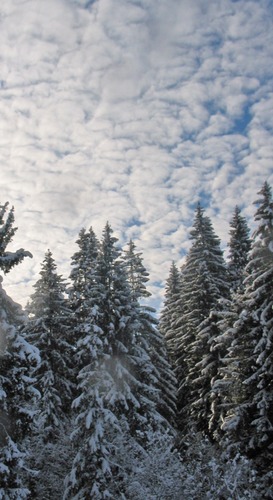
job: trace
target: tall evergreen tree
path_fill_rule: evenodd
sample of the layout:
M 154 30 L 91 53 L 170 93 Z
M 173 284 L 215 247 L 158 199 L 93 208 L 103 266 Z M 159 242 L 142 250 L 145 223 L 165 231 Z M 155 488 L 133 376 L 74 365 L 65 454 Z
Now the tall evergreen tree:
M 72 392 L 73 378 L 71 360 L 73 350 L 69 340 L 69 330 L 70 312 L 65 294 L 66 286 L 62 277 L 57 274 L 57 267 L 51 251 L 47 250 L 41 268 L 40 277 L 34 286 L 35 291 L 28 306 L 28 311 L 30 319 L 25 330 L 27 337 L 39 350 L 42 362 L 35 368 L 36 385 L 42 396 L 39 405 L 39 423 L 44 442 L 53 440 L 67 414 L 69 415 L 72 398 Z
M 93 317 L 98 313 L 92 309 L 98 307 L 98 295 L 96 291 L 98 286 L 97 271 L 97 261 L 99 249 L 99 242 L 91 226 L 88 231 L 84 228 L 80 231 L 79 236 L 76 242 L 79 248 L 72 257 L 71 262 L 71 271 L 70 278 L 72 285 L 69 290 L 69 301 L 72 313 L 71 320 L 73 340 L 76 346 L 78 342 L 85 338 L 86 334 L 86 329 L 89 321 L 93 322 Z M 88 360 L 85 360 L 82 352 L 79 356 L 77 348 L 74 355 L 75 363 L 79 372 Z
M 235 331 L 232 327 L 240 312 L 242 296 L 244 289 L 245 270 L 248 260 L 249 253 L 251 248 L 251 240 L 249 236 L 249 229 L 246 220 L 241 214 L 240 208 L 236 205 L 230 224 L 230 233 L 228 264 L 227 266 L 231 298 L 221 299 L 215 319 L 220 334 L 213 339 L 212 349 L 217 352 L 221 359 L 217 372 L 212 379 L 211 406 L 211 415 L 209 425 L 210 431 L 218 441 L 223 438 L 222 427 L 226 415 L 230 410 L 230 394 L 234 394 L 234 405 L 238 400 L 238 393 L 239 387 L 237 387 L 234 380 L 231 375 L 235 367 L 232 364 L 229 355 L 229 350 L 236 341 Z
M 28 306 L 29 320 L 24 330 L 25 337 L 39 349 L 41 360 L 33 372 L 36 379 L 36 388 L 40 393 L 40 397 L 37 402 L 37 411 L 33 438 L 31 442 L 33 460 L 40 473 L 37 479 L 35 487 L 35 493 L 37 497 L 49 498 L 58 496 L 62 494 L 62 482 L 59 475 L 65 476 L 67 464 L 69 459 L 70 447 L 66 439 L 66 435 L 70 427 L 72 397 L 73 391 L 73 373 L 72 358 L 73 350 L 70 340 L 70 312 L 65 294 L 66 286 L 63 279 L 57 272 L 57 267 L 50 250 L 47 250 L 41 267 L 40 278 L 34 286 L 35 291 Z
M 73 325 L 73 334 L 76 348 L 74 358 L 79 370 L 77 378 L 77 396 L 73 403 L 73 408 L 75 412 L 75 429 L 72 434 L 72 438 L 76 452 L 70 473 L 66 479 L 65 498 L 97 498 L 107 497 L 107 486 L 112 473 L 108 461 L 112 445 L 113 435 L 118 427 L 117 419 L 106 401 L 106 396 L 113 384 L 112 379 L 105 366 L 109 356 L 107 355 L 108 343 L 107 337 L 99 324 L 102 318 L 105 296 L 100 285 L 98 273 L 98 263 L 99 243 L 93 230 L 91 227 L 88 231 L 81 229 L 77 242 L 79 249 L 72 257 L 70 300 L 74 318 Z
M 167 277 L 166 283 L 163 308 L 160 317 L 159 327 L 166 340 L 168 353 L 171 364 L 174 369 L 176 360 L 176 335 L 177 325 L 182 316 L 182 312 L 179 306 L 179 301 L 181 293 L 181 275 L 175 263 L 172 261 L 168 278 Z
M 177 334 L 178 358 L 177 372 L 179 387 L 179 396 L 180 424 L 182 428 L 194 424 L 206 429 L 209 407 L 210 380 L 216 368 L 218 356 L 211 351 L 212 338 L 216 335 L 214 318 L 211 314 L 222 297 L 226 297 L 229 293 L 227 281 L 225 264 L 219 238 L 215 235 L 210 219 L 204 215 L 204 211 L 199 204 L 196 211 L 191 237 L 193 243 L 186 260 L 182 275 L 183 315 L 180 328 Z
M 131 240 L 128 245 L 128 250 L 125 250 L 123 257 L 126 271 L 130 287 L 132 300 L 136 303 L 138 314 L 138 330 L 136 337 L 138 345 L 144 349 L 145 353 L 149 355 L 150 361 L 150 378 L 153 370 L 153 375 L 154 385 L 157 390 L 155 393 L 158 412 L 173 425 L 175 425 L 176 415 L 176 399 L 177 383 L 168 359 L 167 344 L 164 336 L 159 329 L 157 320 L 155 316 L 155 310 L 144 303 L 144 299 L 148 298 L 152 294 L 146 289 L 146 284 L 149 279 L 149 274 L 143 264 L 142 254 L 136 251 L 136 246 Z

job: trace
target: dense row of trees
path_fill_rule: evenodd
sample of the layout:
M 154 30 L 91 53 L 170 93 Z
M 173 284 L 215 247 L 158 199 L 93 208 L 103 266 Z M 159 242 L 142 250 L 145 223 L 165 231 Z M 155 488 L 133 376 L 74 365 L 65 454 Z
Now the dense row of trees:
M 165 302 L 161 317 L 160 328 L 166 339 L 170 358 L 178 381 L 178 415 L 177 422 L 180 433 L 180 445 L 183 449 L 192 428 L 201 432 L 234 456 L 239 453 L 252 458 L 261 473 L 270 472 L 273 459 L 273 229 L 273 205 L 270 185 L 265 183 L 259 193 L 255 218 L 256 227 L 251 239 L 246 221 L 236 206 L 230 225 L 229 257 L 225 262 L 218 238 L 215 234 L 210 220 L 199 204 L 196 210 L 191 236 L 192 244 L 181 271 L 173 262 L 167 282 Z
M 149 294 L 147 289 L 148 275 L 139 252 L 131 240 L 123 251 L 107 222 L 99 241 L 92 228 L 80 230 L 77 251 L 71 258 L 71 272 L 68 280 L 60 276 L 51 251 L 46 252 L 39 277 L 25 312 L 0 289 L 0 498 L 7 499 L 140 499 L 223 498 L 271 498 L 273 439 L 272 337 L 273 329 L 273 205 L 270 187 L 266 182 L 259 193 L 255 218 L 256 228 L 251 239 L 246 220 L 236 206 L 230 225 L 229 253 L 226 261 L 211 222 L 201 205 L 197 206 L 191 234 L 192 245 L 181 269 L 172 263 L 159 325 L 154 310 L 146 305 Z M 15 234 L 13 210 L 6 204 L 0 207 L 0 267 L 4 275 L 31 253 L 22 250 L 7 252 L 7 246 Z
M 47 251 L 41 267 L 40 277 L 26 309 L 28 320 L 17 319 L 17 306 L 2 292 L 2 335 L 5 340 L 1 360 L 1 394 L 3 399 L 1 407 L 2 443 L 2 462 L 0 470 L 1 498 L 89 498 L 127 498 L 132 487 L 130 478 L 135 475 L 136 460 L 143 461 L 154 441 L 173 440 L 173 426 L 176 416 L 175 379 L 168 361 L 164 338 L 159 332 L 153 309 L 141 304 L 141 300 L 149 296 L 146 286 L 148 274 L 143 265 L 141 254 L 136 251 L 133 241 L 123 253 L 107 223 L 100 242 L 92 229 L 81 231 L 77 240 L 78 250 L 72 257 L 69 287 L 59 274 L 51 250 Z M 12 211 L 8 213 L 6 225 L 2 219 L 2 269 L 5 272 L 29 253 L 21 251 L 11 254 L 6 252 Z

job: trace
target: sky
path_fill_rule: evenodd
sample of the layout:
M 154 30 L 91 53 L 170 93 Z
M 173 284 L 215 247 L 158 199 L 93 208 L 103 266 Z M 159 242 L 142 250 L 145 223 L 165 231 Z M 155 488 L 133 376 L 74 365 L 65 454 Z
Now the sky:
M 22 247 L 34 254 L 4 277 L 4 287 L 13 300 L 25 305 L 38 278 L 45 252 L 50 249 L 63 278 L 69 277 L 71 256 L 77 249 L 76 241 L 80 229 L 92 227 L 99 238 L 108 220 L 123 247 L 132 238 L 150 274 L 151 305 L 159 307 L 172 260 L 180 265 L 190 245 L 189 234 L 197 201 L 202 202 L 225 249 L 228 238 L 229 224 L 235 205 L 239 205 L 252 228 L 256 194 L 266 179 L 273 187 L 273 2 L 268 0 L 25 0 L 0 0 L 0 201 L 14 206 L 17 231 L 9 251 Z

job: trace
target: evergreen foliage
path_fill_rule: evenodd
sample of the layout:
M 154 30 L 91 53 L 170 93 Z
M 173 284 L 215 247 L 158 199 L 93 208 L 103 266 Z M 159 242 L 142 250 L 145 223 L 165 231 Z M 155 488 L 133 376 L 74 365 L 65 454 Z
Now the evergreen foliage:
M 136 252 L 136 246 L 131 239 L 128 244 L 128 248 L 123 251 L 123 259 L 125 263 L 126 273 L 130 288 L 132 300 L 137 301 L 141 300 L 141 299 L 150 297 L 151 293 L 147 290 L 146 285 L 149 280 L 149 274 L 143 265 L 143 261 L 141 252 Z
M 180 308 L 182 312 L 182 317 L 180 321 L 180 326 L 177 330 L 177 366 L 176 370 L 179 387 L 178 397 L 180 416 L 180 429 L 184 432 L 187 426 L 201 426 L 203 430 L 207 430 L 210 411 L 209 397 L 211 386 L 211 380 L 216 372 L 219 359 L 219 354 L 211 349 L 213 339 L 218 333 L 213 313 L 220 299 L 229 295 L 225 263 L 220 245 L 220 241 L 214 232 L 210 219 L 204 214 L 204 210 L 198 204 L 192 230 L 190 234 L 193 242 L 182 271 L 181 288 L 181 299 L 184 303 Z
M 147 386 L 154 380 L 156 407 L 160 415 L 164 417 L 172 426 L 176 426 L 176 402 L 177 382 L 169 363 L 167 352 L 167 344 L 163 335 L 158 326 L 158 322 L 155 316 L 155 310 L 144 303 L 144 299 L 148 298 L 152 294 L 146 289 L 146 284 L 149 280 L 149 274 L 143 264 L 142 254 L 136 251 L 136 246 L 131 240 L 128 245 L 128 250 L 124 251 L 123 258 L 130 288 L 132 300 L 137 308 L 138 324 L 135 336 L 137 347 L 143 350 L 142 357 L 149 356 L 150 360 L 150 366 L 148 372 Z M 143 381 L 144 374 L 140 374 L 139 377 Z
M 163 419 L 157 411 L 158 392 L 157 381 L 149 353 L 151 332 L 151 319 L 147 315 L 147 311 L 141 308 L 138 299 L 147 295 L 144 286 L 147 274 L 141 262 L 139 254 L 133 256 L 133 243 L 129 254 L 123 258 L 111 228 L 108 222 L 104 229 L 101 242 L 98 244 L 93 232 L 91 237 L 82 231 L 79 240 L 80 250 L 74 255 L 72 277 L 74 284 L 71 289 L 72 304 L 76 304 L 77 331 L 76 360 L 81 369 L 78 375 L 77 397 L 73 404 L 76 413 L 75 428 L 73 435 L 76 451 L 71 471 L 66 480 L 65 498 L 106 498 L 111 495 L 109 488 L 112 477 L 118 474 L 122 478 L 122 473 L 115 457 L 115 448 L 118 435 L 122 435 L 125 443 L 130 437 L 142 444 L 149 440 L 149 433 L 159 428 Z M 123 482 L 120 478 L 120 487 L 122 492 Z
M 172 263 L 166 283 L 163 309 L 161 312 L 159 326 L 161 333 L 165 336 L 169 359 L 173 368 L 175 367 L 176 357 L 176 334 L 177 326 L 181 317 L 180 302 L 179 300 L 181 296 L 181 275 L 175 263 L 173 261 Z
M 230 290 L 234 292 L 238 291 L 238 289 L 242 287 L 242 283 L 244 278 L 244 272 L 248 261 L 248 257 L 251 247 L 250 231 L 248 227 L 246 219 L 242 216 L 240 208 L 236 205 L 233 216 L 230 222 L 230 234 L 228 264 L 228 271 L 230 283 Z
M 221 361 L 218 365 L 218 368 L 211 381 L 211 414 L 209 424 L 209 429 L 215 439 L 219 441 L 223 438 L 222 425 L 233 404 L 237 404 L 241 389 L 235 381 L 233 375 L 235 369 L 236 372 L 236 360 L 231 358 L 231 354 L 234 344 L 236 344 L 236 334 L 233 328 L 233 324 L 238 318 L 242 305 L 242 295 L 244 291 L 244 287 L 245 269 L 248 262 L 248 258 L 251 247 L 251 240 L 249 236 L 249 229 L 246 220 L 241 214 L 241 210 L 236 205 L 230 224 L 230 235 L 228 260 L 227 264 L 230 292 L 230 298 L 221 299 L 217 308 L 217 312 L 214 316 L 219 335 L 214 338 L 212 346 L 213 351 L 217 351 Z
M 40 395 L 37 399 L 35 423 L 29 443 L 30 449 L 30 465 L 36 469 L 38 474 L 33 484 L 32 495 L 38 498 L 50 498 L 55 497 L 63 491 L 60 481 L 56 480 L 55 475 L 65 475 L 69 462 L 70 446 L 65 437 L 70 430 L 72 394 L 74 389 L 73 384 L 73 373 L 72 358 L 73 350 L 70 340 L 70 310 L 65 296 L 66 286 L 63 279 L 57 272 L 57 267 L 50 250 L 47 250 L 41 268 L 40 277 L 34 286 L 35 291 L 28 306 L 29 320 L 24 329 L 24 335 L 40 352 L 40 361 L 32 372 L 35 377 L 35 386 Z M 52 456 L 56 457 L 54 467 L 52 467 Z M 64 453 L 65 448 L 66 459 L 59 459 Z
M 71 360 L 73 351 L 69 337 L 69 329 L 70 313 L 67 300 L 65 296 L 65 284 L 61 276 L 57 274 L 57 268 L 51 250 L 47 250 L 41 267 L 40 278 L 34 286 L 35 291 L 28 306 L 29 321 L 25 328 L 25 334 L 30 342 L 39 349 L 41 360 L 34 371 L 36 386 L 41 395 L 39 402 L 39 414 L 38 421 L 39 433 L 43 433 L 43 442 L 53 442 L 69 412 L 72 400 L 72 371 Z

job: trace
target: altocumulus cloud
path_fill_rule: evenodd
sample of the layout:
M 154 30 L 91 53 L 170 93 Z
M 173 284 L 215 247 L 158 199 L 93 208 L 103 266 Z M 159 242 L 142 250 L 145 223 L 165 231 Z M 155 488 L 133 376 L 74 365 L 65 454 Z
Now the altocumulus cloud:
M 171 261 L 182 262 L 184 252 L 189 247 L 188 232 L 196 202 L 200 199 L 207 208 L 217 232 L 225 245 L 230 217 L 236 203 L 250 219 L 254 211 L 251 204 L 265 179 L 273 183 L 272 108 L 273 10 L 272 1 L 191 0 L 118 0 L 2 0 L 0 7 L 0 123 L 1 199 L 15 206 L 16 223 L 19 227 L 13 247 L 25 247 L 35 255 L 5 278 L 6 288 L 15 300 L 25 303 L 37 278 L 45 251 L 51 248 L 61 273 L 68 276 L 70 257 L 75 250 L 75 241 L 80 228 L 92 225 L 99 236 L 106 221 L 110 221 L 123 246 L 130 237 L 134 239 L 150 273 L 155 305 L 159 303 L 162 289 Z

